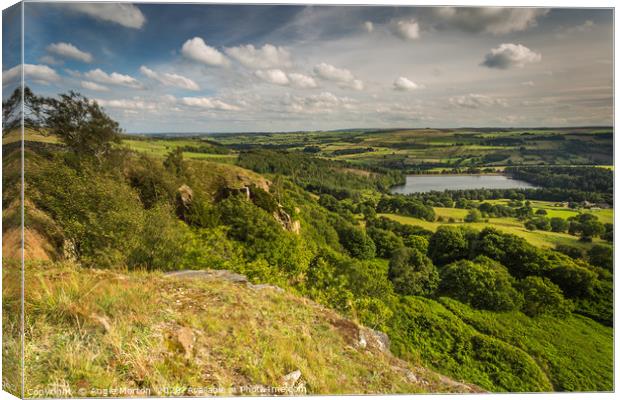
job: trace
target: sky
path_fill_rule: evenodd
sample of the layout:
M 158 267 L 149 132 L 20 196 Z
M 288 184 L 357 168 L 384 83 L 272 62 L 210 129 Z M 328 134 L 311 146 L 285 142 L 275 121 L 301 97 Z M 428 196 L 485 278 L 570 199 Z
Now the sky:
M 613 11 L 609 9 L 486 8 L 351 6 L 295 6 L 97 3 L 24 3 L 24 74 L 27 83 L 36 93 L 53 96 L 73 89 L 97 101 L 128 133 L 302 131 L 354 128 L 479 127 L 518 127 L 612 125 L 613 114 Z M 3 97 L 7 96 L 20 78 L 19 52 L 5 50 L 3 60 Z M 4 49 L 17 47 L 19 27 L 14 13 L 3 12 Z

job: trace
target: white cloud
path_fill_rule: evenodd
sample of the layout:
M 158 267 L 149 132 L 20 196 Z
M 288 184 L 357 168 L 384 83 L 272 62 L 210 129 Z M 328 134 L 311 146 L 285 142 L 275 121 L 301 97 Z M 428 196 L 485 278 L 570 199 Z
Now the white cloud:
M 525 82 L 521 82 L 521 85 L 530 87 L 534 87 L 535 85 L 536 84 L 532 81 L 523 81 Z
M 282 70 L 278 69 L 271 69 L 269 70 L 259 70 L 255 72 L 256 76 L 265 81 L 273 84 L 280 85 L 284 86 L 289 84 L 289 80 L 287 75 Z
M 339 109 L 350 109 L 352 106 L 353 100 L 345 97 L 339 97 L 329 92 L 321 92 L 323 93 L 303 97 L 299 96 L 290 96 L 286 98 L 284 102 L 286 106 L 287 111 L 297 113 L 313 114 L 320 113 L 332 113 Z
M 45 65 L 31 64 L 24 64 L 23 69 L 24 79 L 27 81 L 31 81 L 43 84 L 50 84 L 48 83 L 59 81 L 60 77 L 55 70 Z M 20 82 L 22 72 L 21 65 L 18 65 L 2 72 L 2 78 L 3 86 L 8 84 Z
M 442 7 L 433 9 L 433 10 L 440 23 L 439 28 L 446 27 L 453 27 L 464 31 L 473 33 L 484 32 L 499 35 L 517 31 L 523 31 L 537 24 L 537 19 L 547 14 L 550 10 L 541 8 L 518 8 L 496 7 Z
M 128 87 L 133 88 L 142 88 L 142 85 L 133 77 L 115 72 L 108 74 L 100 69 L 99 68 L 89 71 L 84 74 L 85 77 L 93 81 L 101 83 Z
M 227 58 L 218 50 L 206 44 L 202 38 L 198 37 L 187 40 L 182 47 L 182 55 L 188 58 L 201 63 L 213 66 L 221 66 L 229 64 Z
M 73 10 L 87 15 L 93 18 L 119 24 L 125 27 L 138 29 L 142 27 L 146 21 L 145 17 L 137 6 L 125 3 L 71 3 L 67 4 L 64 4 L 64 6 Z
M 407 78 L 403 77 L 400 77 L 395 80 L 393 84 L 393 88 L 396 90 L 403 91 L 411 91 L 417 89 L 419 89 L 421 86 L 412 81 Z
M 486 55 L 484 61 L 480 64 L 490 68 L 507 69 L 515 66 L 521 68 L 526 64 L 540 62 L 542 58 L 541 54 L 535 52 L 520 44 L 505 43 L 493 49 Z
M 276 68 L 289 67 L 292 65 L 290 53 L 285 48 L 267 44 L 260 48 L 255 48 L 253 45 L 249 44 L 236 47 L 226 48 L 225 49 L 226 54 L 248 68 L 261 69 Z
M 85 89 L 96 91 L 109 91 L 109 88 L 103 85 L 98 84 L 94 82 L 88 81 L 80 81 L 80 86 Z
M 403 39 L 408 40 L 417 40 L 420 36 L 420 27 L 418 23 L 414 18 L 409 20 L 402 20 L 393 22 L 393 29 L 395 34 Z
M 154 111 L 159 109 L 159 103 L 152 101 L 145 100 L 137 97 L 132 99 L 114 99 L 110 100 L 96 99 L 97 103 L 103 107 L 105 107 L 117 109 L 143 111 Z
M 504 100 L 484 95 L 478 94 L 469 94 L 467 95 L 458 96 L 450 97 L 449 100 L 450 104 L 460 107 L 474 109 L 491 106 L 507 106 L 507 104 Z
M 325 63 L 320 63 L 314 67 L 314 73 L 319 77 L 325 80 L 333 81 L 339 84 L 339 86 L 352 88 L 356 90 L 363 90 L 364 86 L 363 82 L 355 77 L 353 73 L 347 69 L 342 68 L 338 68 L 332 65 Z
M 364 26 L 365 30 L 369 33 L 372 33 L 374 30 L 374 24 L 370 21 L 366 21 L 365 23 L 364 21 Z
M 152 70 L 145 66 L 140 66 L 140 72 L 144 75 L 149 78 L 157 81 L 162 84 L 166 86 L 170 86 L 177 87 L 183 89 L 195 91 L 200 89 L 199 85 L 192 80 L 186 77 L 177 74 L 171 73 L 159 73 Z
M 241 109 L 237 106 L 230 104 L 218 99 L 205 97 L 183 97 L 180 102 L 185 105 L 212 110 L 233 111 L 239 110 Z
M 69 58 L 87 63 L 92 62 L 93 58 L 91 54 L 87 52 L 81 50 L 69 43 L 60 42 L 48 45 L 46 49 L 48 52 L 62 57 Z
M 314 78 L 310 76 L 304 74 L 298 73 L 289 73 L 288 77 L 292 85 L 302 89 L 311 88 L 315 88 L 318 86 Z
M 63 64 L 63 61 L 57 59 L 52 56 L 48 55 L 42 55 L 38 60 L 39 62 L 50 65 L 56 65 Z

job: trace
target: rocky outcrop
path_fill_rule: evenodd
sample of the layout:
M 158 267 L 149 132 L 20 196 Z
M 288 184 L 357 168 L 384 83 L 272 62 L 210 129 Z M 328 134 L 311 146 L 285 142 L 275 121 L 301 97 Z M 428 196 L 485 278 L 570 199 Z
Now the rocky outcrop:
M 282 225 L 283 229 L 296 234 L 300 234 L 301 224 L 299 220 L 293 220 L 291 216 L 280 206 L 279 206 L 278 210 L 274 211 L 273 215 L 276 220 Z

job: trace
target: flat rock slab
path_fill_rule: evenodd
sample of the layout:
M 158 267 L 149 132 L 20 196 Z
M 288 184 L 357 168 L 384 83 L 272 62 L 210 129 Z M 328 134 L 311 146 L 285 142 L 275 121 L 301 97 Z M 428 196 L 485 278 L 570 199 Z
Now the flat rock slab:
M 165 277 L 185 279 L 197 279 L 220 280 L 228 281 L 236 283 L 248 283 L 248 279 L 243 275 L 239 274 L 226 270 L 186 270 L 184 271 L 179 271 L 169 272 L 164 274 Z

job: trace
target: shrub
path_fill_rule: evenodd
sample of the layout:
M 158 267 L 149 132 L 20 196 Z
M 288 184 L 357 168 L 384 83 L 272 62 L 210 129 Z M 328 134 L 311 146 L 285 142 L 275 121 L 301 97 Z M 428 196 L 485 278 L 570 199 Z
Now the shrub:
M 190 236 L 189 228 L 182 222 L 177 219 L 173 214 L 170 206 L 160 204 L 147 211 L 144 225 L 138 235 L 139 242 L 130 255 L 128 261 L 128 266 L 133 267 L 142 267 L 151 270 L 155 269 L 164 270 L 176 270 L 180 269 L 185 257 Z
M 429 258 L 417 250 L 404 247 L 394 252 L 389 264 L 389 278 L 392 282 L 396 292 L 406 295 L 429 295 L 433 293 L 437 287 L 439 282 L 439 274 Z

